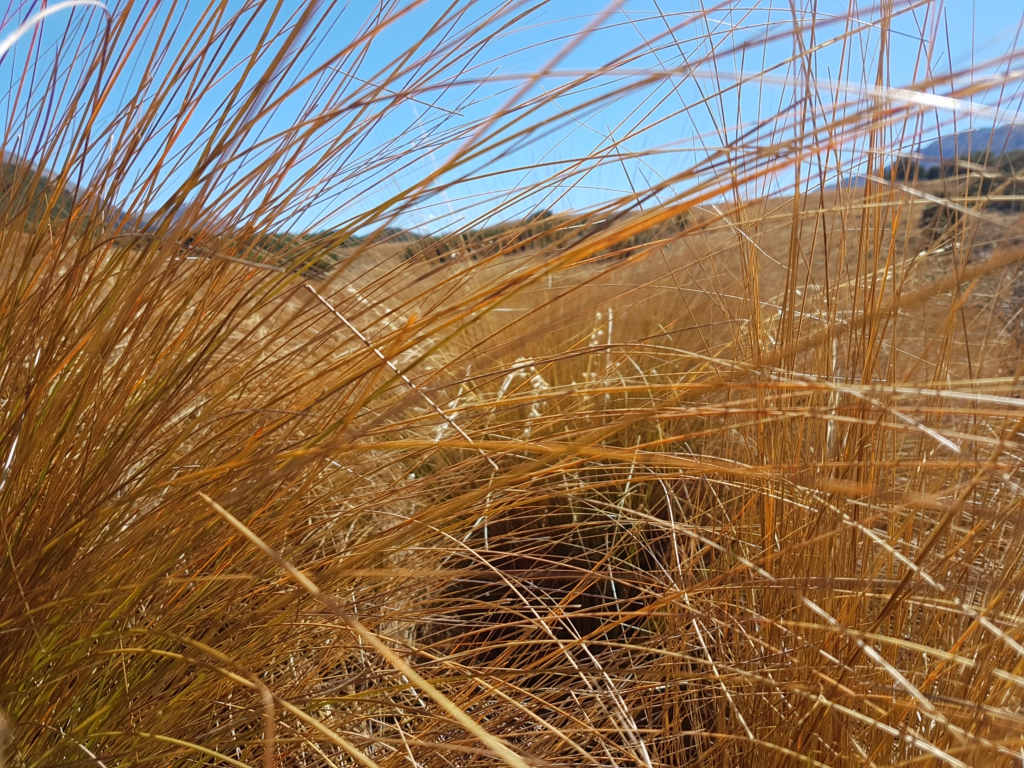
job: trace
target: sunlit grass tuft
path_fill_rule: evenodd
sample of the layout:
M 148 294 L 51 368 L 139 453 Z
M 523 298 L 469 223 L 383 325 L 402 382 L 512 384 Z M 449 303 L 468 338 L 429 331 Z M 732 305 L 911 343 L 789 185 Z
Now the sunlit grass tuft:
M 924 135 L 935 108 L 989 99 L 1016 108 L 996 80 L 935 73 L 936 7 L 898 3 L 864 19 L 723 7 L 688 15 L 592 15 L 567 37 L 538 10 L 514 4 L 386 5 L 364 19 L 331 4 L 167 7 L 126 3 L 18 41 L 6 100 L 0 238 L 0 676 L 0 757 L 8 765 L 495 765 L 708 766 L 1015 765 L 1024 749 L 1024 588 L 1021 223 L 999 187 L 954 175 L 944 191 L 886 170 L 900 149 Z M 894 26 L 912 20 L 921 31 L 918 86 L 888 66 Z M 750 89 L 775 85 L 777 114 L 739 114 Z M 377 55 L 404 23 L 427 30 L 392 57 Z M 612 130 L 602 112 L 632 99 L 643 117 Z M 714 130 L 683 151 L 654 127 L 695 135 L 706 113 Z M 591 35 L 602 41 L 601 67 L 569 66 Z M 520 72 L 530 40 L 546 44 L 547 69 Z M 1015 51 L 974 68 L 1019 74 Z M 848 79 L 829 85 L 813 72 L 833 62 Z M 599 138 L 585 149 L 567 137 L 581 127 Z M 570 195 L 613 179 L 619 191 Z M 736 16 L 728 34 L 714 25 L 727 10 Z M 958 212 L 937 228 L 933 206 Z M 627 25 L 636 39 L 601 37 Z

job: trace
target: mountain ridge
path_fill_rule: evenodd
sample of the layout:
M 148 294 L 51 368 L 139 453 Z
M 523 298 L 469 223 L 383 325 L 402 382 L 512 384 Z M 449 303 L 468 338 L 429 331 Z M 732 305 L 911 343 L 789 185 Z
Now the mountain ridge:
M 914 155 L 921 165 L 937 165 L 944 161 L 951 160 L 987 150 L 991 153 L 998 156 L 1014 151 L 1024 150 L 1024 124 L 1016 123 L 1008 123 L 1000 126 L 992 126 L 956 133 L 941 137 L 919 148 Z

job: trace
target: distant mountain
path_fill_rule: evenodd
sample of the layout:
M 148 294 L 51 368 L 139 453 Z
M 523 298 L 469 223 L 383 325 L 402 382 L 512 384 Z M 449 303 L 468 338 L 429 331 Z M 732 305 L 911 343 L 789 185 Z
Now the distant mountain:
M 69 181 L 58 187 L 56 181 L 59 174 L 45 167 L 41 168 L 29 158 L 7 150 L 0 150 L 0 222 L 4 211 L 19 210 L 28 205 L 28 224 L 33 225 L 39 220 L 55 193 L 58 199 L 50 212 L 50 219 L 58 219 L 69 214 L 76 203 L 87 192 L 87 187 L 80 187 Z M 109 227 L 121 229 L 123 233 L 148 233 L 156 230 L 166 214 L 162 214 L 159 209 L 130 213 L 109 202 L 103 202 L 102 207 L 102 218 Z M 176 223 L 188 209 L 187 204 L 173 214 L 172 223 Z
M 25 225 L 31 228 L 46 220 L 53 221 L 69 216 L 75 204 L 75 192 L 65 187 L 59 187 L 51 181 L 51 175 L 44 172 L 39 172 L 29 163 L 5 151 L 0 158 L 0 223 L 6 226 L 14 218 L 25 216 Z
M 0 223 L 7 223 L 11 215 L 26 215 L 25 225 L 33 228 L 48 215 L 50 222 L 65 219 L 85 195 L 87 188 L 78 186 L 69 180 L 59 185 L 59 174 L 45 167 L 40 167 L 29 158 L 7 150 L 0 150 Z M 102 216 L 111 226 L 129 220 L 128 215 L 112 204 L 103 204 L 100 209 L 93 207 L 93 213 L 102 209 Z
M 1010 124 L 997 127 L 989 127 L 948 135 L 922 147 L 917 152 L 919 163 L 923 166 L 936 165 L 943 161 L 948 161 L 986 150 L 997 156 L 1024 149 L 1024 124 Z
M 1024 150 L 1024 122 L 996 127 L 992 126 L 948 135 L 919 147 L 913 154 L 897 156 L 897 164 L 903 165 L 902 171 L 897 171 L 896 179 L 915 177 L 914 167 L 921 169 L 921 179 L 941 177 L 940 165 L 978 153 L 988 151 L 993 159 L 1010 153 Z M 856 188 L 864 186 L 865 180 L 863 176 L 852 174 L 842 178 L 843 187 Z M 882 175 L 888 179 L 893 178 L 893 166 L 887 166 Z M 824 188 L 833 191 L 838 183 L 832 182 Z M 924 171 L 929 171 L 931 175 L 925 175 Z

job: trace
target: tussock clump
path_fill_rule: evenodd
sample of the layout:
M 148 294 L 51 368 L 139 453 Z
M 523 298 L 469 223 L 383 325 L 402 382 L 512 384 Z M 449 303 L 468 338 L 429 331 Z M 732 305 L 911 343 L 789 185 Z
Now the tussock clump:
M 884 169 L 945 112 L 990 99 L 1005 113 L 1019 53 L 905 87 L 886 57 L 904 24 L 921 21 L 920 72 L 933 72 L 936 8 L 898 3 L 863 19 L 806 12 L 798 25 L 757 6 L 637 19 L 613 11 L 549 28 L 544 6 L 386 4 L 364 19 L 334 3 L 167 6 L 63 5 L 6 53 L 14 75 L 4 109 L 4 214 L 0 223 L 0 712 L 0 745 L 5 765 L 509 765 L 710 766 L 1013 765 L 1021 756 L 1023 529 L 1019 219 L 951 198 Z M 931 204 L 958 213 L 937 247 L 920 217 Z M 710 106 L 712 126 L 683 149 L 656 127 L 699 125 Z M 719 116 L 739 113 L 756 85 L 761 112 L 737 129 Z M 828 88 L 816 73 L 834 65 L 845 79 Z M 633 116 L 614 128 L 604 119 L 626 104 Z M 536 47 L 544 61 L 524 73 L 520 60 Z M 570 63 L 599 49 L 601 62 L 579 69 Z M 743 14 L 723 33 L 715 14 Z M 568 138 L 586 127 L 593 146 Z

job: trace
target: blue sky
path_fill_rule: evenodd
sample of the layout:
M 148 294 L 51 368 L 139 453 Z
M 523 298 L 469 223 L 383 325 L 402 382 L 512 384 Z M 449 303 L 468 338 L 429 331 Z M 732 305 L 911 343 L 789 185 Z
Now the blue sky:
M 540 208 L 583 209 L 678 176 L 660 197 L 683 195 L 708 174 L 684 178 L 686 171 L 711 153 L 744 137 L 747 147 L 766 147 L 806 130 L 809 120 L 829 121 L 834 105 L 871 96 L 879 53 L 881 14 L 873 3 L 817 2 L 818 26 L 794 33 L 809 5 L 748 1 L 702 6 L 693 0 L 623 0 L 611 6 L 577 0 L 555 0 L 539 7 L 511 2 L 458 3 L 449 24 L 431 34 L 429 29 L 451 5 L 448 0 L 411 3 L 391 2 L 393 19 L 339 69 L 325 71 L 264 117 L 231 150 L 232 162 L 208 190 L 224 207 L 210 214 L 242 218 L 291 184 L 304 192 L 275 213 L 275 224 L 296 230 L 386 222 L 423 231 L 452 229 L 483 218 L 511 218 Z M 897 3 L 889 39 L 887 88 L 904 88 L 927 78 L 926 59 L 933 76 L 976 68 L 975 77 L 1024 68 L 1021 61 L 997 61 L 1020 49 L 1024 3 L 982 4 L 965 0 Z M 81 79 L 86 56 L 72 57 L 71 42 L 95 57 L 103 17 L 90 8 L 48 18 L 33 45 L 26 38 L 0 62 L 4 149 L 31 156 L 46 142 L 47 126 L 30 116 L 69 106 L 68 90 L 56 86 Z M 151 208 L 165 201 L 201 159 L 197 144 L 223 114 L 236 68 L 187 105 L 190 117 L 177 134 L 172 119 L 157 120 L 142 147 L 133 148 L 107 194 L 128 206 Z M 390 91 L 378 92 L 372 118 L 353 125 L 346 111 L 260 179 L 235 189 L 230 182 L 259 164 L 258 142 L 294 127 L 304 107 L 320 98 L 327 109 L 366 94 L 367 86 L 409 66 L 401 57 L 417 47 L 425 69 L 397 75 Z M 156 25 L 132 47 L 122 44 L 116 54 L 127 66 L 111 87 L 97 125 L 131 125 L 120 111 L 140 90 L 146 59 L 157 49 L 172 58 L 208 16 L 207 3 L 136 3 L 129 18 L 136 21 L 149 11 L 181 21 L 178 32 L 158 46 Z M 920 105 L 909 132 L 923 137 L 992 123 L 991 108 L 1000 107 L 1012 119 L 1020 109 L 1019 77 L 1013 76 L 1002 92 L 991 88 L 952 104 Z M 323 23 L 305 38 L 311 45 L 296 58 L 293 81 L 339 53 L 367 24 L 380 23 L 380 3 L 356 0 L 333 10 L 324 4 Z M 469 136 L 478 132 L 499 142 L 436 179 L 433 192 L 405 211 L 388 202 L 444 168 Z M 792 58 L 797 39 L 814 52 L 811 68 L 820 88 L 811 113 L 793 108 L 804 96 Z M 866 138 L 845 142 L 840 152 L 808 159 L 800 173 L 816 174 L 821 161 L 851 169 L 865 157 Z M 268 3 L 224 60 L 240 67 L 255 47 L 274 7 Z M 124 133 L 112 132 L 94 144 L 81 164 L 85 174 L 129 145 Z M 744 192 L 751 195 L 776 192 L 794 182 L 792 167 L 763 175 Z M 156 158 L 184 150 L 179 166 L 162 169 L 159 184 L 141 198 L 138 180 L 150 177 Z M 42 3 L 14 5 L 2 20 L 5 34 Z M 443 46 L 496 11 L 499 15 L 449 52 Z M 558 88 L 612 63 L 615 69 L 563 94 Z M 287 4 L 270 26 L 285 31 L 297 7 Z M 898 122 L 887 135 L 888 147 L 911 143 Z M 59 145 L 46 164 L 55 168 L 66 162 L 71 145 Z M 526 79 L 561 55 L 551 74 L 525 87 Z M 170 68 L 167 62 L 141 90 L 152 92 Z M 27 70 L 35 87 L 30 98 L 17 88 Z M 169 114 L 185 106 L 173 92 L 164 105 Z M 443 90 L 421 88 L 447 79 L 463 82 Z M 519 111 L 498 114 L 514 96 Z M 500 142 L 527 127 L 522 138 Z M 237 11 L 247 3 L 228 2 Z

